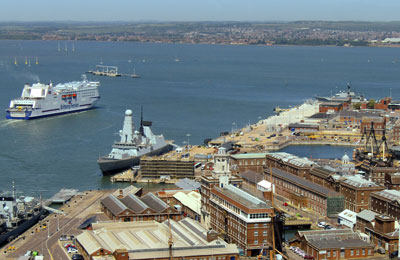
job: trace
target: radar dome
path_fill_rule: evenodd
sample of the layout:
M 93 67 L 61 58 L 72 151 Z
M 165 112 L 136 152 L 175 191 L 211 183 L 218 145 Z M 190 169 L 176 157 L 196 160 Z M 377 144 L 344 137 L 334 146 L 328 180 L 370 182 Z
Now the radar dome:
M 131 116 L 133 114 L 132 110 L 129 109 L 125 111 L 125 115 L 127 116 Z

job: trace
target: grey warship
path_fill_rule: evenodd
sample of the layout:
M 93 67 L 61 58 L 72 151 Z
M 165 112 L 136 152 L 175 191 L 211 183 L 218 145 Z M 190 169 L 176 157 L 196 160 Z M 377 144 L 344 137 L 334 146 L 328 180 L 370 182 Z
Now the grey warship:
M 15 196 L 15 188 L 13 182 L 13 189 L 12 196 L 0 196 L 0 247 L 5 244 L 13 240 L 28 229 L 38 222 L 40 219 L 44 218 L 47 212 L 42 206 L 40 202 L 36 199 L 32 197 L 26 197 L 22 196 L 18 197 Z
M 172 145 L 166 142 L 163 135 L 154 135 L 151 129 L 152 123 L 151 121 L 143 121 L 143 116 L 142 114 L 139 131 L 135 130 L 132 117 L 132 110 L 125 110 L 125 117 L 123 125 L 123 129 L 119 131 L 120 140 L 114 143 L 112 147 L 112 151 L 109 154 L 98 159 L 98 163 L 103 175 L 109 175 L 120 172 L 131 167 L 138 165 L 141 157 L 145 155 L 150 156 L 162 154 L 172 150 Z

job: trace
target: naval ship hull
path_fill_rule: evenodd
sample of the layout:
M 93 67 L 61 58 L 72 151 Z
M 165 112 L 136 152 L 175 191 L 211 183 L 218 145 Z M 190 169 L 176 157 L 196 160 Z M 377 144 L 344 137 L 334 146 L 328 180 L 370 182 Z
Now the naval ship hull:
M 2 246 L 7 243 L 10 242 L 24 232 L 34 225 L 40 220 L 42 216 L 45 216 L 47 212 L 45 209 L 41 209 L 38 213 L 22 223 L 17 227 L 9 231 L 2 234 L 0 234 L 0 246 Z
M 155 156 L 163 154 L 168 152 L 172 150 L 173 148 L 172 144 L 168 144 L 164 146 L 150 152 L 142 155 L 140 156 L 131 157 L 124 159 L 114 159 L 106 157 L 101 158 L 97 161 L 104 176 L 109 176 L 130 168 L 134 166 L 139 165 L 141 157 L 146 155 L 147 156 Z

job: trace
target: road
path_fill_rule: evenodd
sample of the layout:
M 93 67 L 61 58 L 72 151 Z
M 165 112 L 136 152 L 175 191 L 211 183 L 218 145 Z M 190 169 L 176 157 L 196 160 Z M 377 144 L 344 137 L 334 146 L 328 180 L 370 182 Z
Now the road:
M 103 190 L 99 191 L 92 191 L 84 193 L 86 195 L 73 197 L 69 202 L 60 208 L 66 215 L 62 215 L 53 213 L 19 237 L 22 238 L 14 241 L 5 247 L 11 246 L 15 246 L 16 250 L 5 254 L 5 259 L 17 259 L 27 251 L 38 251 L 44 255 L 45 259 L 60 260 L 70 260 L 70 258 L 61 244 L 58 239 L 64 234 L 76 236 L 83 231 L 76 228 L 91 215 L 98 214 L 100 210 L 99 205 L 100 200 L 112 192 L 109 190 Z M 47 228 L 39 228 L 45 224 L 46 224 Z

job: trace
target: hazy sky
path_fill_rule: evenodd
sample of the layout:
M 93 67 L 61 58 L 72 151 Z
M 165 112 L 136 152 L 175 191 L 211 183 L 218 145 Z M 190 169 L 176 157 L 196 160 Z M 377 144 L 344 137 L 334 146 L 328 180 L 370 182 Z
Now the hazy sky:
M 351 20 L 374 21 L 400 21 L 400 0 L 276 0 L 272 1 L 268 0 L 161 0 L 58 0 L 0 0 L 0 21 L 46 21 L 53 20 L 94 21 L 140 21 L 147 20 L 170 21 L 221 21 L 225 20 L 246 21 L 269 21 L 316 20 Z

